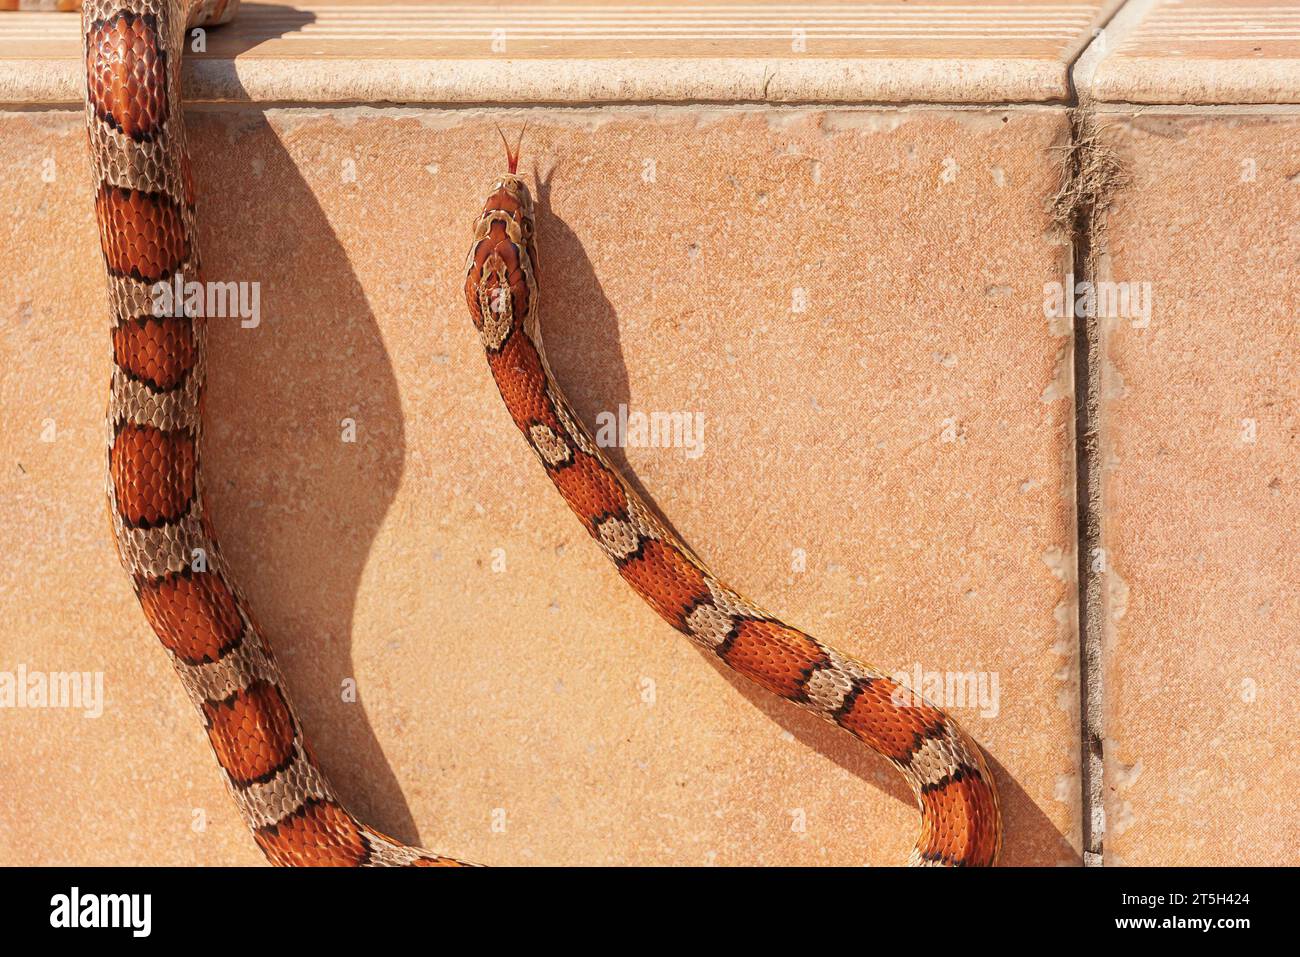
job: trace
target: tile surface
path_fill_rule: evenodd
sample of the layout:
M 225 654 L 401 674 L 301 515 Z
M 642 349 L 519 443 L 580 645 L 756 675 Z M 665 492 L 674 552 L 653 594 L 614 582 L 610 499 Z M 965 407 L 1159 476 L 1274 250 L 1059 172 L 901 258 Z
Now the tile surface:
M 1132 29 L 1108 29 L 1108 34 L 1116 35 L 1090 84 L 1092 96 L 1099 101 L 1171 104 L 1300 104 L 1300 6 L 1261 0 L 1161 0 L 1141 2 L 1130 1 L 1116 21 L 1133 20 Z
M 1296 116 L 1104 116 L 1106 142 L 1118 152 L 1133 182 L 1115 196 L 1107 219 L 1108 279 L 1150 284 L 1153 297 L 1149 324 L 1139 317 L 1107 320 L 1101 429 L 1106 553 L 1106 860 L 1108 864 L 1294 864 L 1300 857 L 1300 825 L 1290 780 L 1300 755 L 1296 739 L 1300 561 L 1300 287 L 1300 123 Z
M 914 836 L 914 812 L 899 777 L 841 732 L 745 686 L 713 665 L 633 597 L 553 492 L 497 398 L 458 291 L 470 225 L 501 157 L 494 122 L 517 126 L 523 114 L 427 110 L 249 110 L 207 107 L 191 114 L 205 264 L 214 278 L 261 282 L 261 325 L 214 321 L 204 458 L 217 533 L 282 662 L 309 736 L 350 806 L 384 831 L 486 863 L 901 863 Z M 993 757 L 1006 813 L 1008 863 L 1078 863 L 1077 698 L 1069 334 L 1042 318 L 1042 288 L 1062 272 L 1065 250 L 1045 211 L 1067 122 L 1058 109 L 1000 110 L 530 110 L 524 169 L 540 178 L 543 322 L 555 371 L 586 422 L 618 407 L 702 414 L 704 449 L 629 447 L 615 452 L 689 542 L 731 583 L 797 624 L 889 669 L 981 674 L 998 695 L 952 709 Z M 0 257 L 0 669 L 103 671 L 106 711 L 92 720 L 65 709 L 0 709 L 0 860 L 9 863 L 257 863 L 260 859 L 223 790 L 200 725 L 145 623 L 111 547 L 102 489 L 108 332 L 79 111 L 0 115 L 0 203 L 14 212 Z M 357 442 L 341 442 L 342 419 L 356 421 Z

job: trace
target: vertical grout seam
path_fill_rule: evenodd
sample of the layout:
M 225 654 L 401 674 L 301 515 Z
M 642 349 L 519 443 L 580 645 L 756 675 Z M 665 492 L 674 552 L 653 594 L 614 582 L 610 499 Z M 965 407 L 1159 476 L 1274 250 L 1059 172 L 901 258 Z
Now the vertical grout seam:
M 1100 459 L 1100 402 L 1103 359 L 1099 319 L 1074 316 L 1072 285 L 1097 281 L 1097 262 L 1105 208 L 1111 193 L 1124 185 L 1125 176 L 1113 154 L 1101 142 L 1091 93 L 1096 70 L 1111 48 L 1118 46 L 1139 25 L 1160 0 L 1124 0 L 1095 30 L 1093 39 L 1067 69 L 1073 106 L 1068 112 L 1069 134 L 1061 186 L 1052 206 L 1055 222 L 1069 235 L 1073 283 L 1067 283 L 1073 327 L 1076 592 L 1079 651 L 1079 727 L 1080 825 L 1084 866 L 1103 866 L 1106 823 L 1104 801 L 1104 745 L 1105 741 L 1103 659 L 1105 615 L 1102 474 Z

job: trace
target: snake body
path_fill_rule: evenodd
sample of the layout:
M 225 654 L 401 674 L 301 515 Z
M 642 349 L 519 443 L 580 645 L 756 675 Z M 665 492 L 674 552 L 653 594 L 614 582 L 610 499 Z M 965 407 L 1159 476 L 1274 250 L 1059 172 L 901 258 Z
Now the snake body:
M 186 27 L 227 22 L 239 0 L 85 0 L 83 11 L 87 124 L 95 185 L 95 208 L 108 282 L 113 366 L 107 424 L 107 486 L 116 546 L 145 614 L 199 713 L 235 804 L 269 862 L 284 865 L 448 865 L 459 861 L 401 843 L 362 823 L 344 808 L 308 745 L 272 653 L 218 547 L 204 504 L 200 444 L 206 359 L 204 318 L 186 315 L 181 305 L 157 315 L 155 283 L 202 280 L 195 231 L 195 195 L 182 118 L 180 63 Z M 899 768 L 918 797 L 922 827 L 910 864 L 991 865 L 1001 842 L 1000 814 L 991 776 L 979 747 L 944 713 L 886 676 L 768 614 L 718 580 L 618 474 L 573 412 L 548 368 L 540 334 L 533 204 L 511 153 L 508 173 L 495 182 L 474 231 L 464 287 L 468 306 L 505 405 L 557 489 L 633 590 L 661 617 L 735 672 L 845 729 Z
M 177 310 L 157 316 L 155 283 L 202 280 L 195 231 L 195 197 L 183 123 L 179 64 L 186 25 L 223 23 L 234 11 L 224 0 L 87 0 L 82 13 L 87 81 L 86 112 L 96 193 L 95 206 L 109 288 L 113 366 L 108 417 L 108 498 L 117 548 L 143 609 L 200 715 L 234 801 L 268 861 L 284 865 L 392 865 L 457 863 L 400 843 L 359 822 L 340 802 L 305 739 L 271 649 L 225 563 L 204 507 L 200 443 L 205 373 L 205 320 Z

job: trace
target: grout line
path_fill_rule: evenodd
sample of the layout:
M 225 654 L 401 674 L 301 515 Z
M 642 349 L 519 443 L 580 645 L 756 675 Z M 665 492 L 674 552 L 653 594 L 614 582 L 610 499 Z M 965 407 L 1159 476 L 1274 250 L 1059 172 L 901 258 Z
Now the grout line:
M 1105 825 L 1103 778 L 1104 715 L 1102 706 L 1101 629 L 1104 614 L 1101 576 L 1095 571 L 1101 540 L 1099 443 L 1097 439 L 1100 374 L 1100 343 L 1095 318 L 1074 319 L 1076 552 L 1077 568 L 1077 610 L 1079 653 L 1081 834 L 1085 866 L 1102 866 Z M 1093 253 L 1089 211 L 1079 210 L 1072 226 L 1074 282 L 1091 282 Z M 1071 135 L 1078 146 L 1078 121 L 1071 118 Z
M 348 99 L 308 99 L 192 98 L 185 101 L 185 110 L 243 108 L 251 110 L 294 109 L 323 111 L 360 108 L 379 110 L 436 110 L 469 112 L 529 110 L 567 112 L 638 109 L 650 110 L 755 109 L 827 110 L 858 109 L 878 111 L 962 111 L 977 112 L 1003 110 L 1029 111 L 1058 109 L 1075 105 L 1072 97 L 967 101 L 933 99 L 923 100 L 854 98 L 846 99 L 815 98 L 757 99 L 736 96 L 721 98 L 685 98 L 669 100 L 661 98 L 524 100 Z M 82 99 L 6 99 L 0 84 L 0 111 L 85 110 Z M 0 72 L 6 67 L 0 60 Z
M 1107 100 L 1097 102 L 1090 107 L 1096 114 L 1117 113 L 1128 115 L 1140 113 L 1164 115 L 1241 116 L 1268 116 L 1293 115 L 1300 111 L 1300 102 L 1254 103 L 1227 103 L 1217 104 L 1140 102 L 1131 100 Z
M 1076 599 L 1079 646 L 1080 739 L 1079 746 L 1081 837 L 1084 867 L 1104 867 L 1105 806 L 1104 801 L 1104 699 L 1103 695 L 1104 565 L 1099 427 L 1100 380 L 1103 361 L 1099 325 L 1095 317 L 1074 318 L 1074 327 Z M 1096 155 L 1096 106 L 1092 93 L 1094 76 L 1101 61 L 1135 29 L 1161 0 L 1125 0 L 1095 32 L 1093 39 L 1070 66 L 1067 74 L 1075 106 L 1070 112 L 1070 176 L 1079 187 L 1067 226 L 1071 239 L 1071 266 L 1075 284 L 1095 281 L 1099 214 L 1106 202 L 1106 188 L 1114 183 L 1103 178 L 1092 191 L 1080 180 L 1106 166 L 1105 158 Z

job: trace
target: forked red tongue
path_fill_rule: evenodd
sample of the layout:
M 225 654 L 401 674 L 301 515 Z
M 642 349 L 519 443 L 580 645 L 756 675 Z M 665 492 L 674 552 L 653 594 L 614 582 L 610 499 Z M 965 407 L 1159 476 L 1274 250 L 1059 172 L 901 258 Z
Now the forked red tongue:
M 516 175 L 523 135 L 527 128 L 527 121 L 520 131 L 513 150 L 512 149 L 499 125 L 496 127 L 498 132 L 501 137 L 506 150 L 508 165 L 508 172 Z

